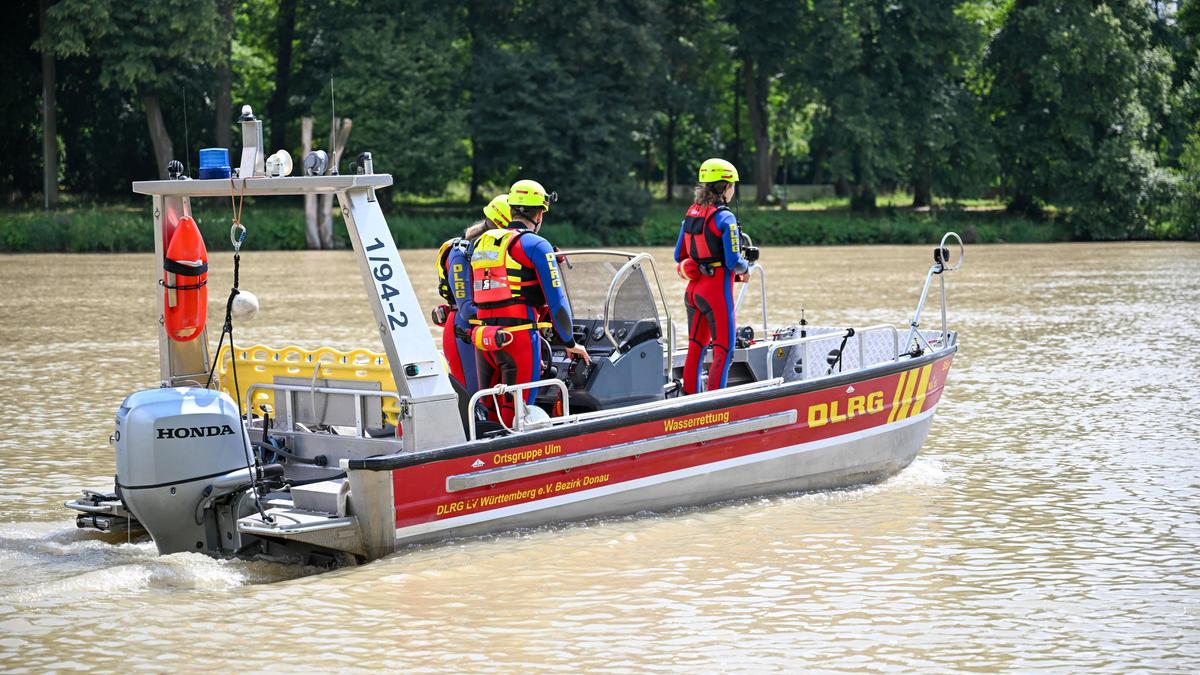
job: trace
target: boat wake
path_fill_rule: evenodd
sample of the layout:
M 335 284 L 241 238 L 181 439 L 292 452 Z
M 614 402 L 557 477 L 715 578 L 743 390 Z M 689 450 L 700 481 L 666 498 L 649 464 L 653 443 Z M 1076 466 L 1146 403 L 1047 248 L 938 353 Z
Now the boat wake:
M 153 591 L 221 591 L 253 584 L 269 583 L 306 575 L 318 570 L 257 561 L 219 560 L 199 553 L 184 553 L 160 556 L 148 536 L 142 535 L 126 541 L 126 535 L 108 535 L 67 527 L 55 522 L 0 523 L 0 566 L 5 572 L 0 579 L 0 605 L 57 605 L 94 597 Z

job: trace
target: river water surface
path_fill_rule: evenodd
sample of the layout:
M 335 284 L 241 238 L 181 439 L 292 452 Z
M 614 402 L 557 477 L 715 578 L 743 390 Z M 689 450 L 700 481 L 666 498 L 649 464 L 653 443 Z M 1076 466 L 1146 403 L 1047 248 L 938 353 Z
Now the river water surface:
M 106 440 L 122 397 L 157 381 L 153 266 L 150 255 L 0 256 L 0 670 L 302 670 L 511 671 L 525 668 L 576 671 L 1014 670 L 1197 671 L 1200 659 L 1200 246 L 1177 244 L 971 246 L 963 269 L 949 276 L 950 323 L 961 332 L 959 353 L 923 454 L 908 469 L 878 485 L 829 493 L 777 496 L 682 511 L 543 528 L 409 549 L 367 565 L 324 573 L 257 562 L 217 561 L 193 553 L 158 557 L 148 539 L 103 538 L 78 531 L 61 503 L 83 487 L 110 487 L 115 462 Z M 793 323 L 805 307 L 808 320 L 828 325 L 905 324 L 928 264 L 929 247 L 776 248 L 765 251 L 772 323 Z M 350 253 L 245 253 L 241 285 L 260 294 L 264 310 L 238 330 L 239 343 L 378 348 L 361 281 Z M 434 298 L 432 252 L 409 251 L 403 256 L 428 308 Z M 210 328 L 217 330 L 231 268 L 228 254 L 212 260 Z M 664 268 L 671 302 L 680 311 L 681 286 Z M 924 325 L 937 323 L 933 304 Z

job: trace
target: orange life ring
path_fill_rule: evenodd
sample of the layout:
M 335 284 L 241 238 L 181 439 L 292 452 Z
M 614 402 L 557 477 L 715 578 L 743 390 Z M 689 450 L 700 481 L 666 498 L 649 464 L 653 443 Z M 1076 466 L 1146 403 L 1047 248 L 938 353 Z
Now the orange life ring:
M 207 299 L 207 279 L 208 261 L 206 248 L 201 233 L 192 217 L 184 216 L 180 220 L 168 244 L 163 266 L 164 270 L 164 323 L 169 339 L 182 342 L 191 341 L 203 334 L 206 321 Z

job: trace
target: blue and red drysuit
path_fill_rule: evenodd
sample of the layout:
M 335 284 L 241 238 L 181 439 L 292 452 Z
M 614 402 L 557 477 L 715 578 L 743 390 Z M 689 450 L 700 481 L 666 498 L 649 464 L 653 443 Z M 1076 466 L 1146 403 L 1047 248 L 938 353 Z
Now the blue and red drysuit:
M 537 328 L 552 326 L 559 339 L 568 347 L 575 346 L 572 314 L 554 249 L 548 241 L 529 230 L 518 220 L 514 220 L 507 230 L 517 230 L 517 234 L 508 246 L 508 257 L 521 266 L 525 281 L 519 284 L 520 297 L 501 304 L 478 302 L 476 306 L 476 321 L 485 326 L 497 326 L 509 332 L 513 339 L 506 346 L 493 351 L 476 349 L 478 381 L 481 390 L 502 383 L 510 385 L 532 382 L 540 378 L 542 367 L 541 337 Z M 507 426 L 512 426 L 515 410 L 510 396 L 495 397 L 500 408 L 499 419 Z M 531 389 L 524 392 L 525 403 L 532 405 L 538 390 Z M 484 401 L 490 407 L 492 402 Z
M 705 206 L 693 204 L 689 209 L 682 224 L 674 255 L 682 274 L 689 280 L 685 295 L 688 319 L 689 341 L 683 376 L 683 390 L 686 395 L 700 392 L 704 353 L 711 346 L 713 355 L 706 389 L 710 391 L 725 387 L 731 362 L 736 328 L 733 284 L 737 276 L 746 272 L 750 264 L 741 253 L 739 228 L 734 214 L 723 204 Z
M 442 336 L 443 353 L 449 365 L 451 374 L 463 387 L 469 396 L 478 390 L 475 349 L 470 340 L 470 320 L 475 318 L 476 312 L 472 294 L 470 258 L 467 245 L 451 245 L 444 261 L 444 276 L 449 286 L 451 297 L 447 299 L 450 305 Z

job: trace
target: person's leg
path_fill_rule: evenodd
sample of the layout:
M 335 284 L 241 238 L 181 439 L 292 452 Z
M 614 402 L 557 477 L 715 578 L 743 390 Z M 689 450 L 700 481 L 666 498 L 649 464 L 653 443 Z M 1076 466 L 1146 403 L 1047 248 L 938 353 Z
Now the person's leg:
M 501 369 L 494 356 L 497 352 L 488 352 L 481 350 L 475 350 L 477 376 L 480 389 L 493 387 L 500 383 Z M 495 408 L 491 396 L 485 396 L 479 400 L 487 412 L 489 419 L 496 420 L 500 419 L 498 412 Z
M 446 322 L 442 327 L 442 351 L 452 377 L 466 388 L 466 383 L 460 349 L 460 344 L 454 333 L 454 325 L 455 313 L 452 309 L 448 314 Z
M 700 293 L 700 281 L 691 281 L 685 294 L 688 319 L 688 349 L 684 367 L 683 390 L 685 394 L 698 393 L 703 366 L 703 358 L 711 337 L 710 321 L 707 317 L 708 304 Z
M 535 381 L 535 370 L 533 364 L 541 358 L 535 349 L 534 338 L 538 337 L 533 330 L 514 332 L 512 341 L 502 349 L 493 352 L 500 370 L 500 381 L 508 385 L 514 385 Z M 501 420 L 511 428 L 516 411 L 511 396 L 499 397 Z M 527 401 L 533 400 L 527 397 Z
M 712 285 L 712 292 L 705 295 L 716 301 L 711 303 L 713 360 L 709 372 L 708 391 L 724 388 L 727 384 L 728 374 L 732 360 L 736 328 L 735 305 L 733 300 L 732 283 L 733 275 L 725 271 L 721 271 L 709 279 L 717 282 Z
M 480 389 L 477 372 L 476 357 L 476 351 L 474 347 L 470 342 L 460 337 L 456 339 L 458 352 L 463 375 L 463 382 L 465 390 L 470 394 L 473 394 Z

